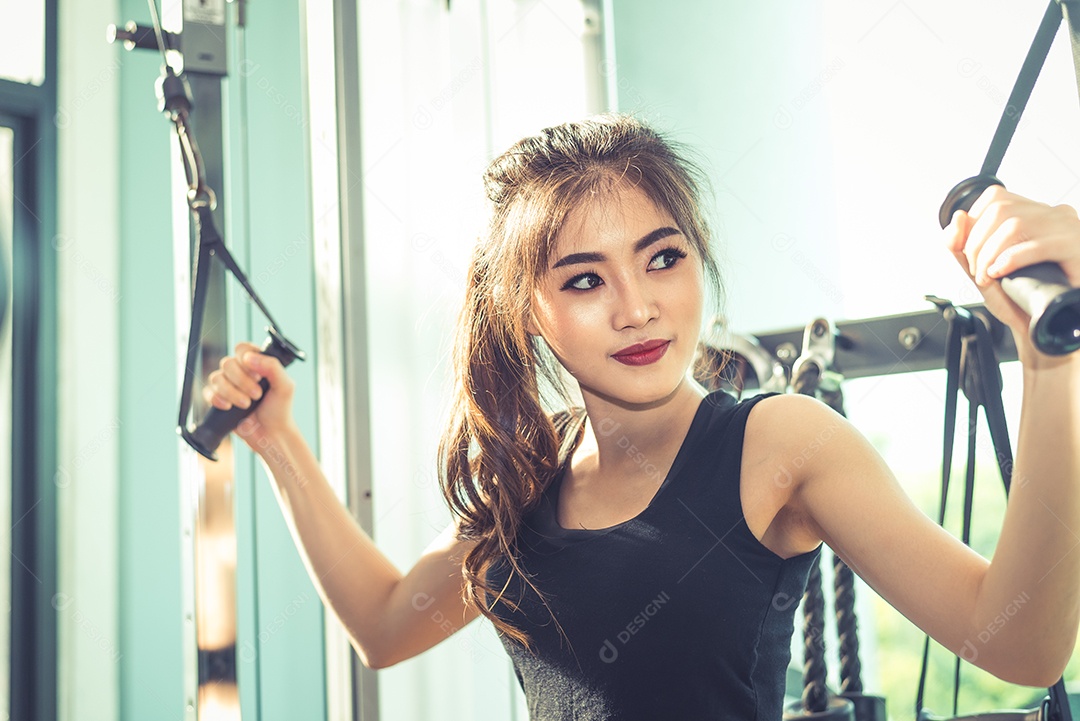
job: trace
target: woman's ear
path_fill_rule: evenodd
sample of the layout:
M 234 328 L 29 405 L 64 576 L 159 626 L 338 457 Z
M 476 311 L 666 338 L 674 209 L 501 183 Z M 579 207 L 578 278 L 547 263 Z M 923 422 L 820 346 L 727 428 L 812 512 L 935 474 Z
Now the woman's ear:
M 543 308 L 543 301 L 538 288 L 535 287 L 529 298 L 525 315 L 525 329 L 527 333 L 533 336 L 542 336 L 541 328 L 541 324 L 538 319 L 538 308 Z
M 541 336 L 535 317 L 534 311 L 531 307 L 527 314 L 525 328 L 530 335 L 537 336 Z

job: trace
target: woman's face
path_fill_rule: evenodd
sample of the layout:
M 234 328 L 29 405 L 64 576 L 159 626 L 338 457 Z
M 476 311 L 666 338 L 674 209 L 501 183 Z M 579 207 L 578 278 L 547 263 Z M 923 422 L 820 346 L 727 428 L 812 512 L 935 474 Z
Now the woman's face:
M 684 379 L 697 347 L 703 311 L 703 275 L 701 258 L 667 211 L 658 208 L 642 190 L 621 184 L 572 211 L 555 241 L 547 269 L 533 295 L 533 313 L 528 325 L 529 332 L 544 338 L 560 362 L 579 382 L 584 398 L 590 393 L 627 404 L 642 404 L 660 400 L 675 391 Z M 625 355 L 626 349 L 637 344 L 662 345 L 650 354 Z

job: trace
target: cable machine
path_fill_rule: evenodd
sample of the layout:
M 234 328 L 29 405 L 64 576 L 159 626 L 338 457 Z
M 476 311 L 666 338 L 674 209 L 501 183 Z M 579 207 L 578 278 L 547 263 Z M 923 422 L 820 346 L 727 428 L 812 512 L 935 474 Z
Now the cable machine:
M 1012 469 L 1012 456 L 1001 399 L 1002 382 L 998 361 L 1018 359 L 1012 333 L 980 304 L 960 307 L 936 296 L 926 296 L 936 310 L 833 323 L 820 317 L 805 326 L 753 335 L 733 334 L 719 318 L 703 342 L 695 377 L 710 390 L 722 388 L 740 397 L 747 390 L 799 393 L 814 396 L 844 416 L 843 380 L 945 368 L 947 375 L 943 473 L 938 523 L 943 525 L 949 483 L 958 391 L 962 388 L 969 402 L 968 455 L 965 488 L 962 541 L 970 543 L 977 409 L 983 405 L 1007 495 Z M 802 602 L 804 651 L 802 698 L 786 710 L 784 720 L 886 721 L 885 698 L 864 693 L 860 675 L 859 647 L 854 602 L 854 575 L 842 560 L 834 556 L 832 597 L 837 630 L 840 689 L 834 693 L 826 687 L 827 663 L 824 632 L 825 602 L 819 563 L 811 568 Z M 930 638 L 926 638 L 916 704 L 916 721 L 1072 721 L 1063 679 L 1058 679 L 1038 708 L 958 715 L 960 657 L 956 658 L 952 717 L 936 716 L 922 706 Z

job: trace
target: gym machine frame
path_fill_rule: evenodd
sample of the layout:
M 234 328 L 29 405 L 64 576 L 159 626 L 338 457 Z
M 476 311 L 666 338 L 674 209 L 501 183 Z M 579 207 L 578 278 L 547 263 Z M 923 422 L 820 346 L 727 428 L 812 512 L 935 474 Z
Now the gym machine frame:
M 831 365 L 847 379 L 944 369 L 948 324 L 938 309 L 929 310 L 864 319 L 834 322 L 832 326 L 835 344 Z M 756 387 L 764 391 L 783 391 L 790 381 L 804 341 L 805 327 L 788 328 L 749 335 L 725 333 L 723 319 L 718 319 L 705 345 L 713 351 L 732 353 L 736 367 L 730 372 L 738 376 L 730 381 L 733 388 Z M 1018 360 L 1017 350 L 1010 329 L 987 312 L 982 304 L 957 305 L 983 316 L 989 321 L 995 351 L 1000 361 Z M 750 383 L 739 381 L 740 376 Z M 931 303 L 934 296 L 926 296 Z

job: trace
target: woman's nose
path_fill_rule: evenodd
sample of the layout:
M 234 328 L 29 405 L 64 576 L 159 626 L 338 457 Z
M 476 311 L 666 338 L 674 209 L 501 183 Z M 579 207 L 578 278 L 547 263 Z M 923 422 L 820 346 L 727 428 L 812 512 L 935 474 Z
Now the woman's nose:
M 613 315 L 614 325 L 618 328 L 643 326 L 658 315 L 659 311 L 658 306 L 654 300 L 646 282 L 642 279 L 626 279 L 621 284 L 621 288 L 615 299 L 616 307 Z

